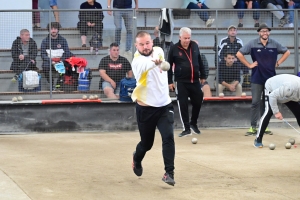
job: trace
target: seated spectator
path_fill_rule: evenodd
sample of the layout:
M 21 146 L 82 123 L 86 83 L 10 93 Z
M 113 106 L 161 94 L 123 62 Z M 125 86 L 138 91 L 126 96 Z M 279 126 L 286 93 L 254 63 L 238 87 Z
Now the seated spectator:
M 79 20 L 80 20 L 77 25 L 81 35 L 82 47 L 86 47 L 86 37 L 88 30 L 92 30 L 98 33 L 100 38 L 99 41 L 101 42 L 101 46 L 103 45 L 102 44 L 103 23 L 102 23 L 104 16 L 102 10 L 101 12 L 102 7 L 100 3 L 96 2 L 96 0 L 87 0 L 87 1 L 81 4 L 80 9 L 94 9 L 94 11 L 79 11 Z
M 239 63 L 235 62 L 235 53 L 232 52 L 228 52 L 224 58 L 220 63 L 218 74 L 218 91 L 219 93 L 223 93 L 223 91 L 225 88 L 232 92 L 235 92 L 236 96 L 241 96 L 242 92 L 242 87 L 240 83 L 240 67 Z
M 162 40 L 161 41 L 159 28 L 157 25 L 154 30 L 154 34 L 155 38 L 153 41 L 153 47 L 156 46 L 160 47 L 162 48 L 164 52 L 165 58 L 169 56 L 168 55 L 171 45 L 172 46 L 175 44 L 171 41 L 172 42 L 166 42 L 164 39 Z
M 40 12 L 33 12 L 32 14 L 33 28 L 41 28 L 40 25 Z M 32 0 L 32 9 L 38 9 L 38 0 Z
M 201 83 L 201 88 L 203 93 L 203 97 L 212 97 L 211 89 L 207 81 L 203 82 L 205 83 Z M 209 73 L 209 67 L 208 62 L 205 55 L 201 53 L 201 55 L 200 53 L 201 58 L 205 71 L 205 80 L 207 80 Z
M 49 4 L 50 6 L 53 10 L 57 10 L 58 8 L 57 4 L 57 0 L 49 0 Z M 59 17 L 59 12 L 58 11 L 54 11 L 53 13 L 55 18 L 55 21 L 59 23 L 60 22 Z
M 272 9 L 275 11 L 270 11 L 280 20 L 279 23 L 279 27 L 284 27 L 284 25 L 289 24 L 289 20 L 282 10 L 280 9 L 284 8 L 284 1 L 282 0 L 262 0 L 261 3 L 261 8 L 268 9 Z
M 235 9 L 259 9 L 260 7 L 259 1 L 257 0 L 234 0 L 233 3 L 235 5 L 233 5 Z M 258 22 L 260 15 L 258 11 L 253 11 L 253 18 L 255 22 L 254 27 L 259 27 L 259 22 Z M 243 27 L 243 22 L 244 12 L 242 11 L 238 11 L 237 14 L 239 21 L 238 27 Z
M 225 58 L 227 52 L 230 52 L 237 53 L 239 50 L 243 45 L 243 41 L 239 38 L 237 36 L 237 27 L 233 25 L 232 25 L 228 27 L 228 37 L 222 38 L 220 41 L 218 48 L 218 54 L 219 62 Z M 241 74 L 247 74 L 249 73 L 249 69 L 245 66 L 243 64 L 241 70 Z M 235 58 L 235 62 L 240 62 L 236 57 Z
M 298 8 L 299 10 L 300 6 L 300 0 L 290 0 L 288 3 L 288 9 L 290 9 L 289 14 L 289 23 L 288 27 L 294 27 L 294 14 L 295 10 L 294 9 Z
M 204 4 L 205 0 L 200 0 L 202 1 L 196 0 L 183 0 L 183 4 L 182 8 L 189 9 L 204 9 L 202 10 L 210 9 Z M 206 26 L 207 27 L 211 27 L 214 21 L 214 19 L 210 18 L 209 13 L 206 11 L 202 11 L 198 13 L 199 17 L 205 22 Z
M 36 64 L 37 50 L 37 46 L 35 41 L 31 38 L 30 39 L 30 34 L 29 30 L 23 28 L 20 32 L 20 36 L 15 39 L 12 45 L 11 51 L 12 55 L 13 61 L 11 65 L 10 70 L 12 70 L 17 74 L 13 77 L 12 81 L 14 82 L 18 80 L 18 75 L 24 71 L 27 67 L 27 70 L 37 70 Z
M 212 97 L 211 89 L 207 81 L 203 82 L 205 83 L 201 83 L 200 79 L 199 79 L 201 86 L 202 91 L 203 93 L 203 97 Z M 209 75 L 209 67 L 208 62 L 205 55 L 201 53 L 200 53 L 202 64 L 203 62 L 203 65 L 205 73 L 205 78 L 203 79 L 207 80 L 207 79 Z M 197 43 L 198 47 L 199 45 L 198 41 L 194 40 L 193 41 Z
M 233 25 L 230 25 L 227 30 L 228 30 L 227 35 L 228 33 L 228 36 L 224 38 L 221 39 L 218 48 L 218 52 L 219 62 L 224 58 L 226 53 L 229 51 L 235 53 L 237 53 L 239 49 L 243 46 L 243 41 L 239 38 L 237 36 L 237 27 Z M 235 61 L 237 61 L 237 58 L 235 58 Z
M 74 55 L 70 52 L 68 44 L 66 39 L 59 34 L 59 30 L 61 27 L 59 23 L 57 22 L 51 22 L 51 23 L 47 25 L 47 30 L 50 30 L 49 34 L 46 38 L 42 40 L 41 47 L 41 56 L 43 61 L 42 65 L 43 71 L 48 82 L 49 83 L 50 83 L 50 79 L 49 75 L 50 67 L 52 67 L 52 78 L 51 76 L 52 84 L 52 90 L 61 88 L 59 84 L 54 85 L 53 79 L 53 75 L 55 71 L 53 65 L 57 63 L 73 56 Z M 47 52 L 47 50 L 49 51 L 60 50 L 58 49 L 62 49 L 64 52 L 61 57 L 57 58 L 50 58 Z M 50 47 L 50 43 L 51 41 L 51 45 Z
M 112 43 L 110 46 L 109 55 L 102 58 L 99 65 L 99 71 L 101 79 L 100 81 L 100 85 L 98 85 L 102 87 L 104 94 L 108 97 L 106 98 L 115 99 L 119 99 L 119 95 L 120 89 L 119 84 L 121 80 L 125 77 L 126 77 L 126 72 L 128 78 L 132 78 L 133 76 L 131 65 L 127 59 L 126 58 L 119 55 L 119 45 L 116 43 Z

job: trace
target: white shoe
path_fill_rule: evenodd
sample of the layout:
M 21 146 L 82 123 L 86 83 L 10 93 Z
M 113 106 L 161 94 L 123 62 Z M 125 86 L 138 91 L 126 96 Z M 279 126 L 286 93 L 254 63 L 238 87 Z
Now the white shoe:
M 288 26 L 289 27 L 294 27 L 294 24 L 293 23 L 289 23 Z
M 206 27 L 211 27 L 215 19 L 209 18 L 206 23 Z

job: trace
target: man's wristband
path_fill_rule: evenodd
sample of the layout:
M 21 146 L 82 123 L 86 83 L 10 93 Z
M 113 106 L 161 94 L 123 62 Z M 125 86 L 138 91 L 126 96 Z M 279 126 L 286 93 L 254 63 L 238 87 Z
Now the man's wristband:
M 109 6 L 107 6 L 107 8 L 112 8 Z

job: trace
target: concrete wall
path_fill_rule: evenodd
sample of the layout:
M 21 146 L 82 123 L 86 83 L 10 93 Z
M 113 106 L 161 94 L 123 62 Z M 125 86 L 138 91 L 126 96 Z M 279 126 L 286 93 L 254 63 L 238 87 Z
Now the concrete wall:
M 5 134 L 12 132 L 23 132 L 27 133 L 34 132 L 90 131 L 123 130 L 137 130 L 137 127 L 134 103 L 110 103 L 110 102 L 94 104 L 88 103 L 89 104 L 49 105 L 42 105 L 23 102 L 25 103 L 9 104 L 0 104 L 0 124 L 1 128 L 0 133 Z M 242 128 L 249 127 L 250 122 L 250 118 L 249 114 L 251 103 L 250 101 L 204 101 L 200 114 L 198 122 L 199 129 L 206 127 L 214 128 L 219 127 L 238 127 Z M 175 117 L 174 129 L 182 129 L 182 125 L 179 116 L 177 103 L 173 101 Z M 278 107 L 286 118 L 294 118 L 290 111 L 284 106 Z M 270 127 L 283 126 L 283 122 L 279 123 L 272 123 Z

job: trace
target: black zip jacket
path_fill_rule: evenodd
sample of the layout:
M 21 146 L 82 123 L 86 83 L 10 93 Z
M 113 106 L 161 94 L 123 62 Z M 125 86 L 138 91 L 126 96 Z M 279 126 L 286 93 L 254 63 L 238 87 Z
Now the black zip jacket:
M 26 66 L 30 60 L 32 60 L 36 61 L 37 53 L 38 52 L 36 42 L 31 38 L 30 37 L 29 44 L 29 49 L 28 56 L 25 56 L 24 60 L 19 60 L 19 56 L 22 54 L 23 54 L 22 46 L 22 42 L 20 37 L 17 37 L 14 41 L 12 45 L 11 52 L 13 60 L 12 64 L 10 69 L 13 70 L 17 69 L 21 64 L 24 67 L 27 67 Z M 31 63 L 30 65 L 36 65 Z M 23 68 L 24 71 L 25 68 Z
M 172 68 L 173 64 L 175 64 L 174 73 L 176 82 L 181 82 L 190 83 L 199 82 L 199 78 L 201 79 L 205 79 L 205 71 L 201 58 L 199 48 L 196 42 L 192 41 L 190 43 L 188 47 L 188 49 L 184 49 L 181 45 L 179 40 L 179 42 L 172 46 L 170 49 L 168 56 L 168 61 L 170 64 L 170 69 L 168 72 L 168 83 L 171 84 L 173 83 L 172 77 L 173 73 Z

